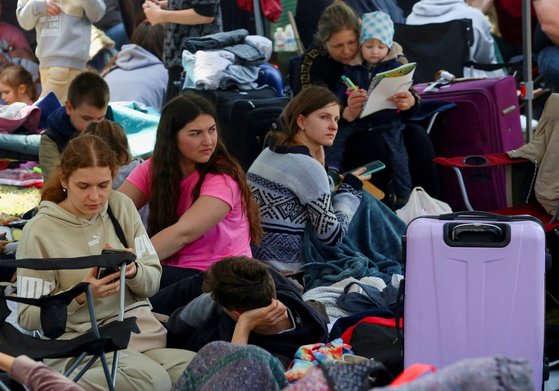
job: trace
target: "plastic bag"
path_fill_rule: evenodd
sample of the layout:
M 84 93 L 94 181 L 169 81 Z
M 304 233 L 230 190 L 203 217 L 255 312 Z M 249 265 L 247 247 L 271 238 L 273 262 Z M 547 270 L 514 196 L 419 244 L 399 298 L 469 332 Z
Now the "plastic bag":
M 408 201 L 405 206 L 396 211 L 397 216 L 399 217 L 407 224 L 416 217 L 428 215 L 438 215 L 452 212 L 452 210 L 448 204 L 432 197 L 421 187 L 415 187 L 411 193 Z

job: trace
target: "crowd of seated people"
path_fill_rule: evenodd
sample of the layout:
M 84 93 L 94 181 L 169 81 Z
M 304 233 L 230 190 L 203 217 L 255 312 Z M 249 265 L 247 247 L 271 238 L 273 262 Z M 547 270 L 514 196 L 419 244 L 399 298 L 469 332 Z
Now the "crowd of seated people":
M 91 0 L 76 8 L 50 0 L 42 7 L 32 0 L 18 0 L 16 14 L 23 28 L 37 30 L 37 60 L 28 47 L 19 48 L 39 64 L 42 93 L 53 91 L 63 105 L 49 116 L 42 138 L 38 158 L 46 182 L 36 213 L 25 225 L 15 258 L 75 257 L 102 253 L 102 248 L 111 247 L 135 252 L 137 259 L 127 267 L 124 289 L 128 315 L 142 318 L 141 333 L 133 337 L 118 364 L 117 389 L 172 389 L 198 350 L 215 341 L 257 345 L 272 354 L 287 368 L 300 345 L 329 342 L 328 317 L 302 298 L 304 290 L 371 276 L 390 284 L 394 275 L 404 274 L 402 240 L 406 225 L 393 211 L 405 204 L 413 185 L 420 183 L 436 195 L 438 187 L 429 137 L 418 128 L 404 126 L 402 120 L 422 103 L 413 89 L 393 95 L 398 117 L 384 116 L 372 124 L 358 119 L 372 71 L 400 65 L 403 55 L 392 40 L 393 25 L 380 35 L 363 26 L 355 12 L 341 1 L 328 6 L 318 23 L 319 42 L 304 53 L 300 75 L 303 89 L 291 99 L 266 138 L 263 150 L 246 172 L 226 147 L 215 105 L 200 94 L 175 92 L 174 88 L 182 70 L 180 45 L 183 38 L 220 31 L 221 19 L 218 1 L 175 1 L 147 0 L 141 4 L 145 17 L 129 35 L 129 17 L 101 18 L 103 11 L 128 2 Z M 81 271 L 17 271 L 20 296 L 35 297 L 61 292 L 82 281 L 90 284 L 100 323 L 115 317 L 120 286 L 115 274 L 97 279 L 97 268 Z M 152 155 L 144 160 L 132 158 L 124 126 L 107 118 L 110 101 L 138 101 L 161 112 Z M 5 103 L 22 102 L 32 105 L 39 96 L 32 76 L 23 65 L 11 64 L 0 69 L 0 92 Z M 101 73 L 86 69 L 89 34 L 94 23 L 114 39 L 120 51 Z M 393 197 L 381 201 L 362 189 L 371 178 L 362 165 L 377 158 L 391 166 L 380 178 L 382 190 Z M 86 299 L 79 295 L 70 305 L 65 338 L 86 333 Z M 64 34 L 64 43 L 43 33 L 50 18 L 61 18 L 70 26 L 78 26 L 72 40 Z M 39 311 L 23 304 L 18 309 L 18 323 L 29 332 L 40 329 Z M 100 389 L 104 381 L 101 365 L 95 363 L 77 384 L 85 389 Z M 344 132 L 337 170 L 339 185 L 335 186 L 328 171 L 329 152 L 339 134 Z M 340 75 L 352 71 L 365 73 L 361 87 L 351 91 L 339 88 Z M 398 132 L 383 134 L 363 129 L 349 135 L 352 126 L 378 127 L 385 120 Z M 51 359 L 44 363 L 62 373 L 71 365 L 69 359 Z M 386 13 L 365 14 L 364 20 L 374 25 L 390 19 Z M 404 165 L 427 167 L 422 177 L 411 177 Z M 127 242 L 120 238 L 110 214 L 120 222 Z M 303 280 L 289 277 L 303 272 Z M 63 50 L 74 50 L 73 59 Z M 344 271 L 336 276 L 333 266 Z M 0 41 L 4 23 L 0 21 Z

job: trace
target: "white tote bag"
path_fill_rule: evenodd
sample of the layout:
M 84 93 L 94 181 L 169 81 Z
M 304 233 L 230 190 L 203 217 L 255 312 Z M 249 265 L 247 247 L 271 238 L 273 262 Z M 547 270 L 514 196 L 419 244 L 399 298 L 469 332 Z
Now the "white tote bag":
M 432 197 L 421 187 L 415 187 L 411 193 L 408 201 L 405 206 L 396 211 L 397 216 L 399 217 L 407 224 L 416 217 L 428 215 L 438 215 L 448 213 L 452 213 L 452 210 L 448 204 Z

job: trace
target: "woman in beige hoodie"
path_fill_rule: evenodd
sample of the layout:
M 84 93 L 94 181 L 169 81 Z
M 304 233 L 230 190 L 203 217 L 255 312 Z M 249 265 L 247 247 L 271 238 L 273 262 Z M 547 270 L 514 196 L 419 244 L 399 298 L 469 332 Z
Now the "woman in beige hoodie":
M 102 139 L 93 135 L 83 135 L 70 141 L 64 151 L 56 173 L 47 183 L 37 215 L 24 228 L 16 258 L 46 258 L 73 257 L 100 254 L 104 247 L 123 249 L 107 211 L 109 207 L 120 224 L 129 247 L 137 256 L 136 262 L 127 266 L 125 292 L 125 312 L 141 318 L 138 324 L 142 333 L 132 335 L 128 348 L 121 353 L 116 388 L 126 390 L 169 390 L 173 381 L 180 376 L 193 354 L 184 350 L 164 349 L 166 344 L 165 330 L 152 314 L 148 298 L 158 290 L 161 273 L 160 263 L 132 201 L 123 194 L 112 191 L 111 184 L 118 167 L 114 153 Z M 111 320 L 117 316 L 119 289 L 118 272 L 100 279 L 96 279 L 97 267 L 89 269 L 75 270 L 39 271 L 18 268 L 18 295 L 25 297 L 37 297 L 66 290 L 82 281 L 89 283 L 93 294 L 97 320 L 102 324 Z M 88 331 L 91 327 L 85 297 L 78 297 L 69 305 L 66 332 L 61 338 L 72 338 Z M 98 360 L 78 383 L 89 391 L 106 389 L 106 383 L 101 365 Z M 20 304 L 18 322 L 28 330 L 40 330 L 40 308 Z M 46 364 L 60 371 L 65 371 L 72 362 L 68 359 L 45 360 Z

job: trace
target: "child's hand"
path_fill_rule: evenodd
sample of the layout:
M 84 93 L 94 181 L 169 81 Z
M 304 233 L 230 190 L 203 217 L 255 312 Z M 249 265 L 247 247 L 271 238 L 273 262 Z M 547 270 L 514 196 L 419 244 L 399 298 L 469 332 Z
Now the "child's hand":
M 148 21 L 153 25 L 165 22 L 161 18 L 162 13 L 162 9 L 160 4 L 150 0 L 146 0 L 143 4 L 142 7 Z
M 367 92 L 363 89 L 356 89 L 351 92 L 347 100 L 347 106 L 343 112 L 343 118 L 350 122 L 351 122 L 358 118 L 361 112 L 363 105 L 366 101 L 367 97 Z
M 61 12 L 61 10 L 58 4 L 58 0 L 46 0 L 47 14 L 49 16 L 56 16 L 60 14 Z
M 403 111 L 411 109 L 415 104 L 415 99 L 412 94 L 408 91 L 403 91 L 405 92 L 400 92 L 389 98 L 388 100 L 394 102 L 397 106 L 399 110 Z

